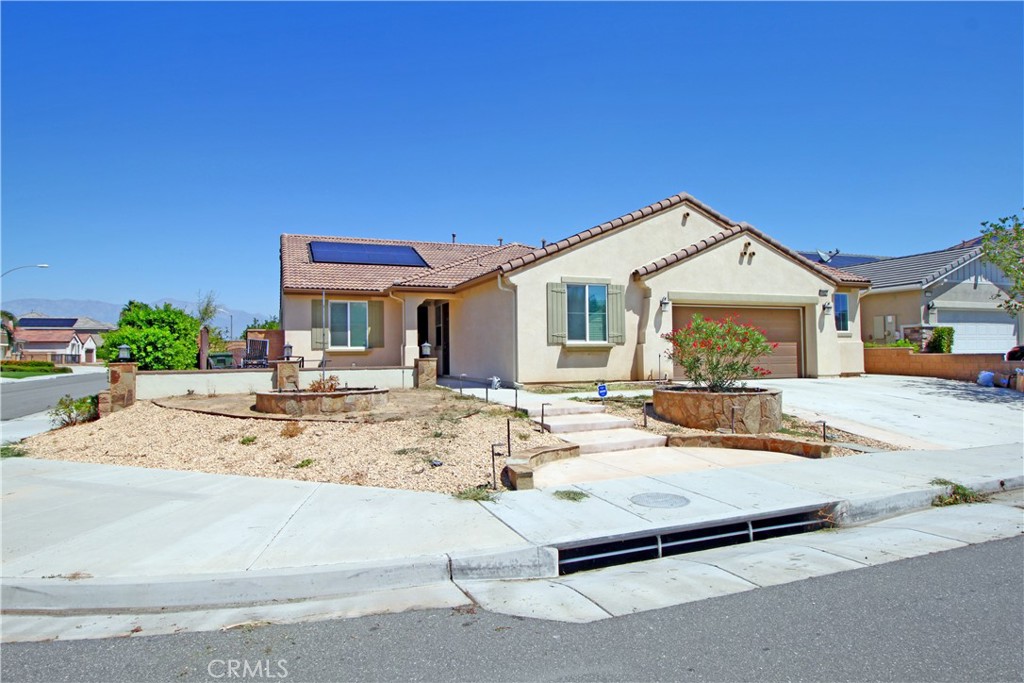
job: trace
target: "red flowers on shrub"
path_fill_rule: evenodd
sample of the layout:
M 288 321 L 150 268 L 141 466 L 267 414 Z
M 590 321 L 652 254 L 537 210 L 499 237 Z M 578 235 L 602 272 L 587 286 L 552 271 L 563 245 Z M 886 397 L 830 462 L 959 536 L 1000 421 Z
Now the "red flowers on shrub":
M 732 317 L 721 320 L 705 320 L 700 314 L 695 314 L 687 326 L 661 336 L 672 344 L 672 348 L 667 354 L 675 364 L 682 367 L 687 378 L 697 387 L 705 387 L 712 391 L 724 391 L 734 386 L 742 379 L 757 376 L 768 376 L 770 371 L 753 364 L 756 359 L 771 354 L 778 345 L 767 341 L 764 331 L 753 326 L 737 323 Z

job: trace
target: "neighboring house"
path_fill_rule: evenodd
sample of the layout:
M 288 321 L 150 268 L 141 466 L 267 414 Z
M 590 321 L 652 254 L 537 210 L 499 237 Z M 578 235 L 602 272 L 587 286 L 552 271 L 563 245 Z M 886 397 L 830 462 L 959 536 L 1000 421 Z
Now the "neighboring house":
M 953 353 L 1004 353 L 1022 341 L 1022 315 L 1011 316 L 998 306 L 997 295 L 1004 295 L 1009 280 L 999 269 L 984 259 L 979 240 L 971 240 L 949 249 L 907 256 L 847 267 L 849 271 L 871 279 L 871 288 L 861 295 L 861 329 L 863 339 L 881 343 L 907 338 L 917 342 L 930 337 L 930 330 L 936 326 L 948 326 L 954 329 Z
M 682 193 L 538 249 L 515 243 L 495 246 L 294 235 L 281 236 L 281 321 L 286 343 L 309 364 L 326 360 L 330 366 L 412 365 L 423 342 L 430 342 L 441 375 L 481 378 L 495 376 L 524 383 L 595 380 L 651 379 L 674 376 L 663 334 L 685 324 L 695 312 L 712 318 L 730 315 L 762 327 L 780 347 L 766 364 L 775 377 L 821 377 L 863 372 L 858 299 L 869 280 L 805 258 L 747 224 L 732 221 L 688 195 Z
M 0 360 L 8 358 L 12 352 L 12 347 L 13 335 L 12 328 L 9 328 L 6 320 L 3 320 L 0 324 Z
M 819 250 L 811 251 L 799 251 L 800 255 L 815 263 L 827 264 L 835 268 L 846 268 L 850 266 L 873 262 L 883 260 L 890 257 L 859 254 L 845 254 L 837 249 L 825 252 Z
M 93 363 L 97 362 L 96 351 L 103 343 L 102 334 L 114 330 L 115 326 L 85 317 L 79 318 L 53 318 L 37 313 L 30 313 L 20 318 L 14 331 L 14 353 L 23 360 L 47 360 L 64 364 Z

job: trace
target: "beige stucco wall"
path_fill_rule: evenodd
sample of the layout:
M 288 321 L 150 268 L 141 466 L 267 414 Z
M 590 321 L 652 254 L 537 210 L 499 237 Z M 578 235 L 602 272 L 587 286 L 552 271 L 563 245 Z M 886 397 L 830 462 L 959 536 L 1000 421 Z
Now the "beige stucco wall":
M 861 308 L 860 322 L 862 338 L 866 341 L 874 341 L 873 336 L 874 316 L 896 314 L 896 325 L 898 330 L 907 325 L 920 325 L 922 321 L 922 312 L 924 305 L 924 300 L 921 291 L 912 291 L 889 293 L 867 293 L 860 298 Z M 926 317 L 923 322 L 929 323 Z
M 749 234 L 742 234 L 646 279 L 655 302 L 667 295 L 675 304 L 693 304 L 798 309 L 802 315 L 803 375 L 808 377 L 831 376 L 862 372 L 864 359 L 857 357 L 857 350 L 862 348 L 857 323 L 859 312 L 856 289 L 842 288 L 838 290 L 850 295 L 850 332 L 837 332 L 832 314 L 824 312 L 822 304 L 831 301 L 835 288 L 830 282 Z M 667 344 L 659 336 L 671 330 L 671 318 L 655 315 L 651 323 L 651 332 L 644 356 L 646 367 L 656 366 L 658 354 L 667 350 Z M 740 257 L 748 241 L 747 257 Z M 819 296 L 819 290 L 827 290 L 827 296 Z
M 851 290 L 851 333 L 843 338 L 846 348 L 842 353 L 832 317 L 823 315 L 820 304 L 830 299 L 834 288 L 824 279 L 745 233 L 648 278 L 646 284 L 632 281 L 632 271 L 720 231 L 724 228 L 692 207 L 685 204 L 620 231 L 588 241 L 581 247 L 572 249 L 511 274 L 509 279 L 517 288 L 517 330 L 518 378 L 520 382 L 565 381 L 604 379 L 654 378 L 658 375 L 659 357 L 668 347 L 660 335 L 671 330 L 671 314 L 662 314 L 658 301 L 671 292 L 678 294 L 676 302 L 749 306 L 753 305 L 797 307 L 804 311 L 805 375 L 824 376 L 861 371 L 863 361 L 855 358 L 860 339 L 856 322 L 856 290 Z M 578 347 L 547 344 L 547 317 L 546 282 L 559 282 L 563 277 L 603 279 L 625 286 L 626 344 L 590 350 Z M 754 257 L 739 258 L 745 242 L 750 241 Z M 661 358 L 662 374 L 671 376 L 671 367 Z M 818 297 L 818 289 L 828 289 L 828 298 Z
M 326 301 L 361 301 L 380 300 L 384 302 L 384 327 L 385 347 L 359 351 L 326 351 L 326 357 L 333 366 L 372 367 L 404 365 L 402 351 L 402 307 L 400 302 L 390 298 L 370 297 L 350 295 L 332 295 L 328 292 Z M 311 349 L 311 301 L 321 299 L 320 295 L 286 294 L 282 297 L 282 328 L 285 333 L 285 343 L 292 344 L 294 356 L 304 356 L 307 367 L 319 363 L 325 352 Z
M 450 351 L 450 374 L 454 376 L 465 374 L 469 377 L 483 378 L 497 376 L 504 380 L 513 380 L 515 376 L 515 313 L 513 293 L 499 290 L 496 279 L 460 292 L 459 298 L 449 301 Z

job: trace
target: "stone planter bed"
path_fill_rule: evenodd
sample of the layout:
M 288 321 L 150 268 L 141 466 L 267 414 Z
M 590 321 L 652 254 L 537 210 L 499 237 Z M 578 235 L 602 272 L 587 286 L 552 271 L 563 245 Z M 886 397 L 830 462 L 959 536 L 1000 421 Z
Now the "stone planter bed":
M 656 388 L 653 393 L 654 412 L 661 418 L 681 426 L 713 432 L 719 429 L 728 429 L 738 434 L 756 434 L 776 432 L 782 426 L 782 398 L 780 390 L 749 389 L 727 392 L 712 392 L 685 387 Z

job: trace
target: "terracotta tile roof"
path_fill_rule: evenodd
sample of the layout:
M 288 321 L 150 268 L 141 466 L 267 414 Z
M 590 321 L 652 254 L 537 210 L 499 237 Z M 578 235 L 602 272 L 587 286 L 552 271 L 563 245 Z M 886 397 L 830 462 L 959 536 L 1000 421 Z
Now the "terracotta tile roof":
M 625 227 L 642 219 L 684 203 L 691 205 L 716 220 L 730 226 L 741 225 L 685 193 L 680 193 L 665 199 L 581 232 L 512 260 L 501 266 L 501 272 L 504 274 L 603 234 Z
M 74 331 L 70 329 L 35 329 L 15 328 L 14 335 L 16 341 L 27 343 L 69 343 L 75 335 Z
M 634 271 L 634 278 L 640 279 L 682 261 L 741 234 L 749 233 L 785 254 L 804 267 L 815 272 L 828 280 L 837 284 L 866 287 L 871 283 L 867 278 L 823 264 L 813 262 L 746 223 L 739 223 L 728 229 L 710 236 L 698 242 L 641 267 Z
M 281 238 L 281 266 L 282 287 L 286 290 L 318 290 L 382 292 L 394 286 L 414 288 L 451 288 L 496 270 L 500 264 L 529 251 L 531 247 L 513 243 L 502 246 L 378 239 L 283 234 Z M 316 263 L 311 260 L 309 245 L 311 241 L 408 246 L 414 247 L 427 264 L 427 268 L 404 266 Z

